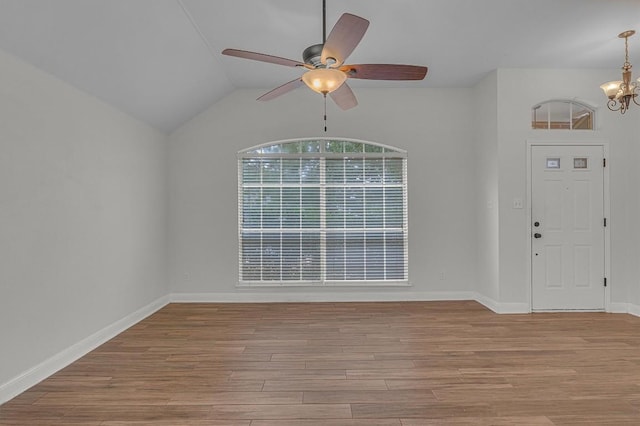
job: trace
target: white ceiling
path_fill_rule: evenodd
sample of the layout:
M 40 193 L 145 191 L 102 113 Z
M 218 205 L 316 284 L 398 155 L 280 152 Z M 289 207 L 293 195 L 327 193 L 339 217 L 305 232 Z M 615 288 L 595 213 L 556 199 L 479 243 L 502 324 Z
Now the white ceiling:
M 224 56 L 219 53 L 227 47 L 254 51 L 300 60 L 303 49 L 322 40 L 322 0 L 0 0 L 0 48 L 95 96 L 165 132 L 169 132 L 237 88 L 260 88 L 267 91 L 300 75 L 301 70 Z M 343 12 L 349 12 L 369 19 L 372 24 L 347 63 L 395 63 L 425 65 L 430 68 L 426 80 L 418 82 L 388 82 L 354 81 L 350 83 L 356 93 L 358 87 L 471 87 L 492 69 L 515 67 L 540 68 L 619 68 L 624 60 L 624 43 L 616 34 L 628 29 L 640 30 L 640 0 L 327 0 L 327 18 L 329 30 Z M 631 61 L 640 64 L 640 34 L 629 40 Z

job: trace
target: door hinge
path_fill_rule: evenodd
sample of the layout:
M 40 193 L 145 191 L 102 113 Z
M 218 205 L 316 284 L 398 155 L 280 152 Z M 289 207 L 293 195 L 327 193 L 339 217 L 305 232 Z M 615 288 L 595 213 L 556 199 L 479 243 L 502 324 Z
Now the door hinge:
M 608 278 L 604 277 L 604 287 L 607 287 L 607 279 Z
M 603 167 L 606 167 L 606 158 L 603 158 Z
M 607 218 L 604 218 L 604 227 L 608 226 L 607 225 Z

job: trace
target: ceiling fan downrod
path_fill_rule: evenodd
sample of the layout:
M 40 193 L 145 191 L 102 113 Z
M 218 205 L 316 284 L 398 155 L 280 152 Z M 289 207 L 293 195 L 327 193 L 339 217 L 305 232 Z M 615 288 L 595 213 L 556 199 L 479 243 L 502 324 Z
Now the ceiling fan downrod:
M 322 9 L 322 43 L 312 45 L 308 47 L 303 51 L 302 57 L 304 63 L 312 66 L 315 68 L 328 68 L 321 62 L 321 57 L 324 46 L 326 42 L 326 0 L 323 0 Z
M 326 42 L 326 0 L 323 0 L 323 8 L 322 12 L 323 20 L 323 31 L 322 44 L 324 45 Z

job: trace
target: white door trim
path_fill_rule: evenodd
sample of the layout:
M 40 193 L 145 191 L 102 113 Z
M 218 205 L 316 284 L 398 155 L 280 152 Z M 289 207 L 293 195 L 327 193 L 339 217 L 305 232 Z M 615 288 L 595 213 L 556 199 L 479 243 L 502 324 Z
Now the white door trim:
M 604 255 L 605 259 L 604 272 L 607 279 L 607 285 L 605 288 L 605 295 L 604 306 L 605 312 L 611 312 L 611 287 L 614 281 L 611 276 L 610 263 L 610 255 L 611 251 L 610 238 L 610 231 L 612 224 L 610 213 L 610 162 L 609 143 L 606 141 L 584 141 L 578 140 L 574 141 L 560 140 L 526 140 L 526 147 L 526 225 L 527 257 L 526 261 L 527 267 L 527 295 L 529 312 L 532 312 L 532 251 L 531 247 L 532 225 L 532 192 L 531 188 L 532 182 L 532 173 L 531 166 L 533 146 L 601 146 L 607 162 L 604 171 L 604 214 L 607 219 L 607 225 L 604 229 Z

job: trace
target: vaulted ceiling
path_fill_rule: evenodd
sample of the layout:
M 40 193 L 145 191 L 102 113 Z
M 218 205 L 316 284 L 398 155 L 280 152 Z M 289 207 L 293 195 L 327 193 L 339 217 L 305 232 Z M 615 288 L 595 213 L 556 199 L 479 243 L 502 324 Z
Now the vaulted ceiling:
M 219 53 L 227 47 L 261 52 L 298 60 L 306 47 L 322 42 L 322 0 L 0 0 L 0 48 L 140 119 L 164 132 L 170 132 L 237 88 L 259 88 L 267 91 L 300 75 L 301 70 L 224 56 Z M 640 0 L 327 0 L 327 22 L 330 29 L 342 13 L 348 12 L 368 19 L 372 24 L 347 63 L 392 63 L 425 65 L 430 68 L 426 79 L 418 82 L 389 82 L 355 81 L 350 84 L 356 92 L 358 87 L 471 87 L 490 71 L 499 68 L 619 68 L 624 60 L 624 43 L 616 34 L 628 29 L 640 30 Z M 631 61 L 640 64 L 640 39 L 640 35 L 629 40 Z

